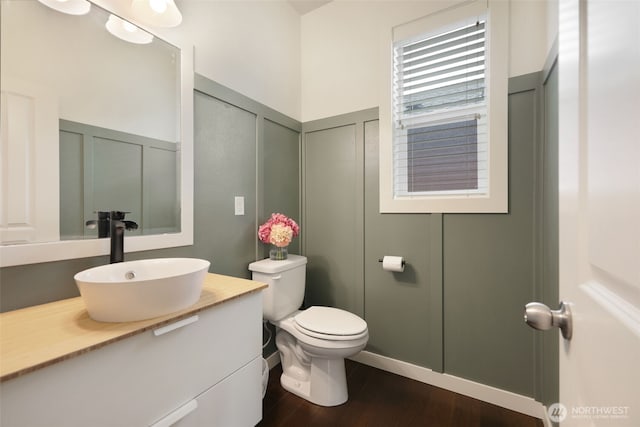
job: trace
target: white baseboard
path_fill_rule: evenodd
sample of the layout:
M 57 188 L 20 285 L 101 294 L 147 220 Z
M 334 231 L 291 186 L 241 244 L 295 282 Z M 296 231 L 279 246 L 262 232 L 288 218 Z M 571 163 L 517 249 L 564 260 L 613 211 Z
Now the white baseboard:
M 274 367 L 280 364 L 280 356 L 278 351 L 276 351 L 266 358 L 266 360 L 270 371 L 273 367 Z
M 551 427 L 544 405 L 531 398 L 451 375 L 439 373 L 427 368 L 415 365 L 366 351 L 363 351 L 349 359 L 360 363 L 441 388 L 470 397 L 543 420 L 544 426 Z
M 541 419 L 545 427 L 553 427 L 548 417 L 547 411 L 545 406 L 531 398 L 507 391 L 447 374 L 438 373 L 430 369 L 366 351 L 363 351 L 348 359 L 408 378 L 451 391 L 530 416 Z M 279 352 L 276 351 L 266 359 L 270 369 L 280 363 Z

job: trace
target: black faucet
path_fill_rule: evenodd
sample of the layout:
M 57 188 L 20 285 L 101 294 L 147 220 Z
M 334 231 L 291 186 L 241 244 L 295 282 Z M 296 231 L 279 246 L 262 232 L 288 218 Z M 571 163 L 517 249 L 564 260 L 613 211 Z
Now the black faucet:
M 110 237 L 110 211 L 97 211 L 98 216 L 98 220 L 90 220 L 86 221 L 86 225 L 89 229 L 93 229 L 98 228 L 98 238 Z
M 124 262 L 124 230 L 134 230 L 138 228 L 138 224 L 133 221 L 124 220 L 126 212 L 118 211 L 110 211 L 110 263 Z
M 124 262 L 124 230 L 134 230 L 138 228 L 138 224 L 133 221 L 129 221 L 124 219 L 127 212 L 119 211 L 98 211 L 98 220 L 90 220 L 86 222 L 86 226 L 93 229 L 98 228 L 98 238 L 110 237 L 110 263 Z

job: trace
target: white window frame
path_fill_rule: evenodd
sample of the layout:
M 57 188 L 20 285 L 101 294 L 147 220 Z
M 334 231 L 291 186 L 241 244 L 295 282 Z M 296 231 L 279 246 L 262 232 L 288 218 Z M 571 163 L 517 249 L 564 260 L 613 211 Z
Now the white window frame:
M 508 131 L 507 112 L 509 40 L 509 2 L 497 0 L 492 2 L 484 0 L 464 3 L 393 28 L 387 39 L 383 41 L 382 60 L 384 64 L 381 82 L 382 88 L 380 111 L 380 213 L 508 213 Z M 486 61 L 487 137 L 489 142 L 488 155 L 488 194 L 479 195 L 454 192 L 422 194 L 395 196 L 393 185 L 394 167 L 393 152 L 393 44 L 398 41 L 412 39 L 422 34 L 443 33 L 454 29 L 464 20 L 484 15 L 486 18 Z

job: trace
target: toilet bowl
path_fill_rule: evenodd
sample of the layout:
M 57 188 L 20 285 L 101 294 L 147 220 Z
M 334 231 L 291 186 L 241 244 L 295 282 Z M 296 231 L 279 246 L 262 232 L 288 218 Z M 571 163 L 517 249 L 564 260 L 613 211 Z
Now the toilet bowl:
M 368 340 L 368 331 L 366 322 L 354 314 L 337 308 L 317 306 L 310 307 L 305 310 L 299 310 L 304 294 L 306 257 L 290 255 L 288 259 L 283 261 L 264 260 L 251 263 L 249 268 L 253 273 L 253 279 L 267 283 L 269 287 L 263 292 L 263 317 L 276 326 L 276 345 L 280 354 L 283 373 L 281 377 L 281 385 L 287 390 L 313 403 L 323 406 L 336 406 L 348 401 L 348 395 L 344 358 L 352 356 L 364 349 Z
M 368 338 L 368 331 L 365 322 L 358 317 L 345 311 L 334 308 L 314 306 L 302 311 L 298 311 L 282 320 L 274 322 L 277 328 L 276 344 L 280 352 L 283 371 L 281 378 L 281 385 L 287 390 L 316 404 L 323 406 L 334 406 L 342 404 L 348 400 L 348 392 L 344 362 L 344 358 L 352 356 L 361 351 L 366 346 Z M 315 314 L 322 311 L 322 317 L 344 318 L 350 316 L 362 322 L 362 329 L 352 335 L 339 335 L 321 332 L 323 324 L 322 320 L 316 320 L 317 329 L 313 330 L 306 329 L 298 320 L 309 314 Z

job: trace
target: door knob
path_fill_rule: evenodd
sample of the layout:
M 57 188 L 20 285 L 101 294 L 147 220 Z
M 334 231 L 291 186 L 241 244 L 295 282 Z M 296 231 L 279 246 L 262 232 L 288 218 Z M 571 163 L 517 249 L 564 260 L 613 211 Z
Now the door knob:
M 532 302 L 525 305 L 524 321 L 530 326 L 535 329 L 542 330 L 547 330 L 554 326 L 560 327 L 563 338 L 570 340 L 572 336 L 572 317 L 570 308 L 568 303 L 561 302 L 559 310 L 552 310 L 544 304 L 536 302 Z

